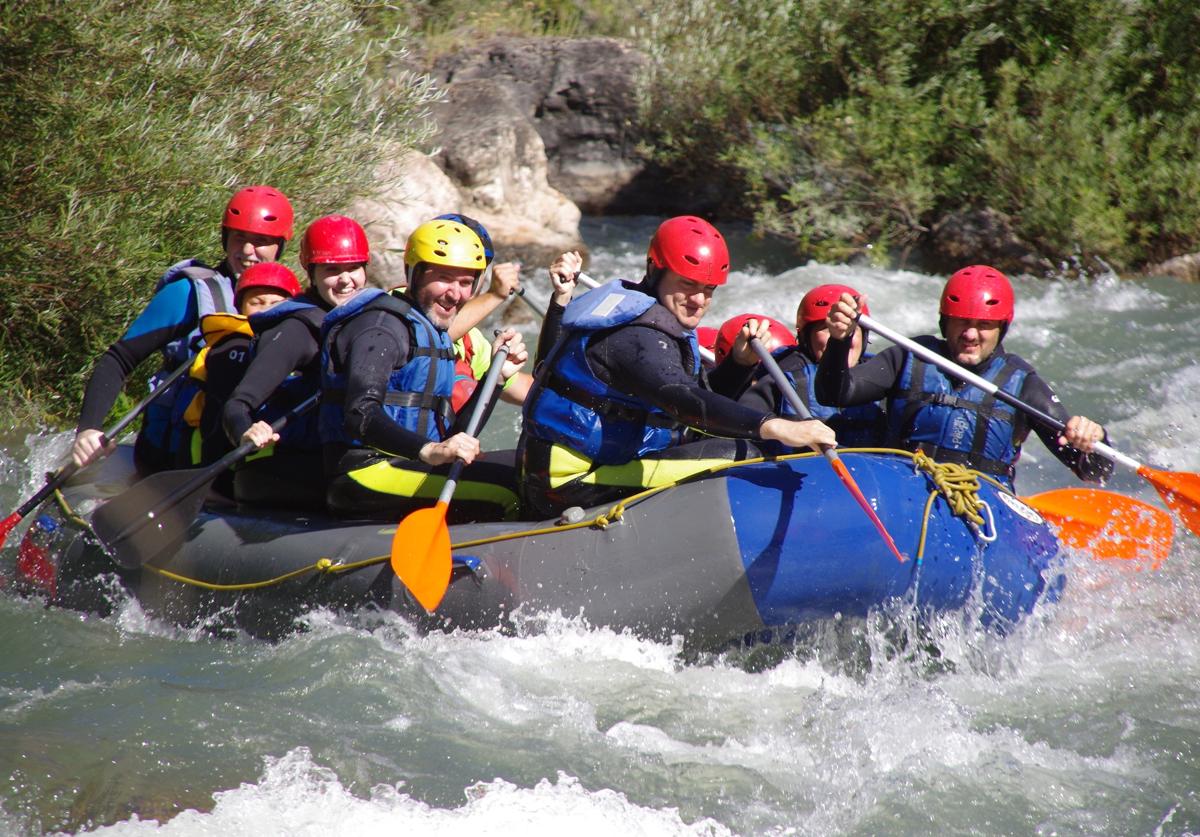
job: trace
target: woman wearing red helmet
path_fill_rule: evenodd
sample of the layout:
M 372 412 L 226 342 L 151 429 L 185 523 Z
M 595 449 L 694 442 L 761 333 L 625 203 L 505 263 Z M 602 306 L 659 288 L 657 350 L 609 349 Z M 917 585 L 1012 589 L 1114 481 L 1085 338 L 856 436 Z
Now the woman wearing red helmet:
M 796 325 L 798 342 L 775 353 L 775 359 L 814 417 L 823 420 L 835 431 L 840 445 L 851 447 L 870 447 L 880 445 L 885 438 L 886 424 L 883 410 L 874 402 L 841 408 L 826 406 L 817 400 L 814 387 L 817 367 L 829 341 L 829 330 L 826 320 L 832 307 L 844 293 L 857 298 L 859 293 L 848 285 L 826 284 L 813 288 L 804 295 L 797 310 Z M 790 403 L 770 376 L 760 373 L 753 384 L 738 400 L 744 405 L 789 416 L 794 414 Z M 854 330 L 847 361 L 852 366 L 857 365 L 863 357 L 865 335 L 861 326 Z M 772 452 L 793 452 L 778 448 L 771 448 Z
M 1023 359 L 1004 350 L 1002 340 L 1013 319 L 1014 294 L 1007 276 L 987 265 L 972 265 L 953 273 L 943 289 L 939 311 L 942 339 L 926 335 L 916 340 L 1027 403 L 1063 421 L 1068 428 L 1061 436 L 1051 429 L 1030 425 L 1023 413 L 975 387 L 957 381 L 896 345 L 887 348 L 869 361 L 848 369 L 849 337 L 861 304 L 853 295 L 843 293 L 828 317 L 831 339 L 817 371 L 816 394 L 823 403 L 859 404 L 887 397 L 889 444 L 911 450 L 921 449 L 938 461 L 961 463 L 1002 480 L 1011 487 L 1021 447 L 1032 428 L 1050 451 L 1084 480 L 1101 481 L 1111 473 L 1112 463 L 1101 457 L 1088 455 L 1094 441 L 1107 440 L 1103 427 L 1083 416 L 1071 417 L 1047 383 Z
M 356 220 L 337 213 L 320 217 L 307 227 L 300 244 L 300 261 L 308 277 L 308 288 L 293 299 L 249 319 L 255 335 L 250 362 L 225 403 L 222 418 L 225 437 L 234 444 L 253 440 L 260 449 L 273 445 L 267 453 L 249 458 L 234 474 L 233 496 L 242 503 L 300 508 L 323 508 L 326 484 L 315 411 L 290 421 L 281 434 L 272 432 L 270 423 L 292 407 L 320 389 L 321 327 L 326 313 L 353 296 L 366 285 L 366 268 L 371 258 L 366 232 Z
M 114 449 L 105 448 L 101 425 L 133 369 L 158 350 L 163 354 L 162 368 L 150 381 L 151 387 L 193 356 L 200 337 L 199 320 L 209 313 L 234 311 L 234 285 L 244 270 L 255 264 L 279 260 L 286 241 L 292 237 L 293 211 L 284 193 L 268 186 L 253 186 L 242 189 L 229 200 L 224 213 L 221 239 L 225 257 L 214 270 L 191 258 L 173 265 L 159 280 L 153 299 L 118 341 L 108 348 L 97 362 L 86 389 L 72 454 L 75 464 L 82 466 Z M 144 474 L 172 467 L 184 433 L 172 420 L 174 399 L 179 387 L 173 386 L 147 406 L 135 447 L 135 461 L 140 472 Z
M 751 440 L 775 439 L 797 447 L 834 442 L 832 430 L 817 421 L 798 422 L 744 407 L 725 395 L 730 379 L 745 380 L 734 360 L 721 365 L 706 383 L 701 374 L 695 330 L 711 302 L 713 291 L 728 280 L 729 258 L 725 240 L 713 226 L 695 216 L 682 216 L 665 220 L 650 242 L 646 274 L 641 283 L 609 282 L 571 301 L 562 312 L 548 312 L 547 322 L 561 316 L 562 335 L 536 371 L 535 383 L 525 403 L 519 454 L 524 512 L 529 517 L 549 517 L 572 505 L 594 505 L 683 478 L 720 462 L 759 455 Z M 687 427 L 724 437 L 684 443 L 682 434 Z M 754 355 L 741 341 L 733 353 Z

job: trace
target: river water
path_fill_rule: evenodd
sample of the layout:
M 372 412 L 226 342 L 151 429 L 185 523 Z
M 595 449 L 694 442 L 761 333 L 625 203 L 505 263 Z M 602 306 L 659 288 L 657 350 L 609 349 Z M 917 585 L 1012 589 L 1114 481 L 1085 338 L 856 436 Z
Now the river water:
M 1078 553 L 1070 556 L 1063 601 L 1041 607 L 1009 637 L 986 635 L 952 614 L 927 627 L 880 619 L 815 626 L 789 648 L 759 647 L 710 656 L 589 626 L 575 614 L 527 614 L 518 631 L 421 635 L 394 615 L 312 614 L 304 631 L 274 646 L 242 637 L 219 641 L 151 620 L 130 600 L 105 620 L 0 595 L 0 833 L 199 834 L 832 834 L 924 833 L 1031 834 L 1180 834 L 1200 831 L 1200 545 L 1183 526 L 1162 568 L 1114 566 Z M 1070 283 L 1022 279 L 1009 348 L 1031 359 L 1072 409 L 1106 422 L 1116 447 L 1161 468 L 1200 471 L 1195 393 L 1200 387 L 1200 288 L 1167 281 L 1122 282 L 1110 277 Z M 904 333 L 935 330 L 940 277 L 859 267 L 799 265 L 780 249 L 731 235 L 735 272 L 716 298 L 708 324 L 747 310 L 789 320 L 804 289 L 822 281 L 844 281 L 868 293 L 875 318 Z M 0 458 L 0 498 L 6 512 L 34 490 L 67 437 L 9 435 Z M 594 277 L 639 276 L 651 221 L 587 221 Z M 1033 440 L 1027 448 L 1017 486 L 1024 493 L 1071 483 L 1070 475 Z M 1109 487 L 1154 503 L 1155 492 L 1134 474 L 1120 474 Z M 494 418 L 490 439 L 511 440 L 515 412 Z M 8 567 L 20 532 L 11 536 L 0 567 Z

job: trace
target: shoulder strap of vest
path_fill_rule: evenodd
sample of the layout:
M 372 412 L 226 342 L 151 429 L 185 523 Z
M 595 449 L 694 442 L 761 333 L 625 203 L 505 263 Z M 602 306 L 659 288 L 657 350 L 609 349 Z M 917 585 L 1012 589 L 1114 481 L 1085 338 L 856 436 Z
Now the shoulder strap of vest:
M 168 267 L 158 279 L 155 288 L 156 292 L 166 285 L 181 278 L 187 278 L 195 280 L 201 280 L 216 274 L 215 270 L 196 258 L 189 258 L 180 261 Z
M 988 425 L 997 412 L 997 401 L 993 393 L 986 393 L 977 406 L 972 405 L 977 415 L 972 443 L 972 451 L 981 457 L 985 448 L 987 439 Z M 1018 365 L 1011 361 L 1011 356 L 1005 355 L 1001 361 L 1001 365 L 992 381 L 998 389 L 1003 390 L 1012 376 L 1018 370 Z M 1011 415 L 1014 411 L 1011 407 L 1004 405 L 1004 412 Z
M 584 293 L 570 302 L 563 314 L 562 325 L 564 329 L 587 330 L 591 331 L 609 328 L 634 320 L 655 304 L 655 298 L 627 286 L 618 280 L 614 280 Z

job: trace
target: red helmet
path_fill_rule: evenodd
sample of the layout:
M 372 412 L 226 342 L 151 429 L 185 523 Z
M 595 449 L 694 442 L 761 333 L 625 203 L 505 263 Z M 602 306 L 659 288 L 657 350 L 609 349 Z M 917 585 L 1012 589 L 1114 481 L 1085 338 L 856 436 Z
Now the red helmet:
M 941 315 L 969 319 L 998 320 L 1008 324 L 1012 323 L 1014 308 L 1014 293 L 1008 278 L 995 268 L 984 265 L 973 265 L 961 269 L 954 273 L 947 282 L 942 293 L 939 311 Z
M 648 254 L 649 261 L 657 268 L 671 270 L 685 278 L 711 286 L 719 286 L 727 281 L 729 266 L 729 252 L 724 238 L 711 224 L 696 216 L 678 216 L 666 220 L 660 225 L 650 243 Z
M 251 186 L 238 191 L 230 200 L 225 210 L 222 227 L 291 240 L 293 234 L 293 210 L 286 196 L 281 192 L 269 186 Z
M 716 328 L 700 326 L 696 330 L 697 341 L 700 347 L 713 351 L 717 340 L 718 333 Z
M 775 347 L 796 345 L 796 338 L 785 324 L 779 321 L 761 314 L 746 313 L 738 315 L 725 321 L 719 328 L 714 348 L 715 360 L 719 364 L 726 358 L 732 349 L 733 344 L 742 328 L 749 319 L 767 320 L 770 335 L 776 343 Z
M 322 217 L 311 223 L 305 232 L 301 243 L 300 254 L 300 263 L 306 270 L 315 264 L 342 264 L 365 263 L 369 262 L 369 245 L 363 228 L 354 220 L 346 216 L 334 214 Z
M 290 298 L 301 293 L 301 285 L 292 270 L 278 262 L 260 262 L 252 265 L 241 273 L 235 288 L 235 303 L 240 307 L 243 294 L 248 290 L 256 288 L 276 290 Z
M 856 298 L 860 296 L 859 292 L 850 286 L 838 284 L 825 284 L 813 288 L 804 295 L 797 310 L 797 328 L 801 330 L 806 326 L 813 323 L 820 323 L 825 321 L 831 308 L 840 298 L 843 293 L 849 294 Z M 870 314 L 869 307 L 863 303 L 860 307 L 861 313 Z

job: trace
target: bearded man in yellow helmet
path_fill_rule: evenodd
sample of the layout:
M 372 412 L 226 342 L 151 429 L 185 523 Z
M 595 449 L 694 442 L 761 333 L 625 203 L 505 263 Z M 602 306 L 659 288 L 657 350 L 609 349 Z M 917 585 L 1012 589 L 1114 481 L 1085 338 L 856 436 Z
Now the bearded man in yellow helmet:
M 477 392 L 456 415 L 451 406 L 456 356 L 448 331 L 486 265 L 484 247 L 477 234 L 463 224 L 441 218 L 421 224 L 409 238 L 405 253 L 407 288 L 390 294 L 374 288 L 365 289 L 326 315 L 323 325 L 321 431 L 329 487 L 326 499 L 331 510 L 345 515 L 394 518 L 421 507 L 433 505 L 445 481 L 444 473 L 457 458 L 466 463 L 451 512 L 460 518 L 491 519 L 516 516 L 517 502 L 512 455 L 476 461 L 481 451 L 478 440 L 462 432 L 482 392 Z M 506 343 L 510 351 L 501 373 L 505 380 L 518 372 L 528 356 L 518 333 L 507 329 L 493 342 L 493 352 Z

